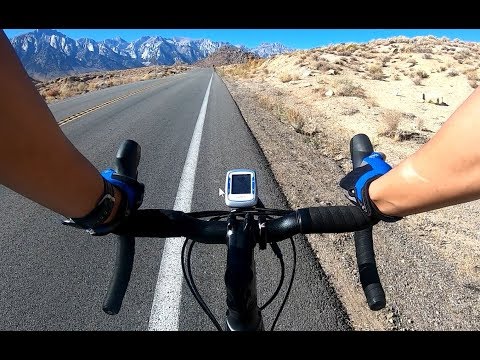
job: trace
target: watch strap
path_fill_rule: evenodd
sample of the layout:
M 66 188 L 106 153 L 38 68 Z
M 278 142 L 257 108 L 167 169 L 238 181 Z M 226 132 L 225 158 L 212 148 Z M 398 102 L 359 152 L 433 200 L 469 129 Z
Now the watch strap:
M 102 195 L 98 201 L 94 209 L 89 213 L 83 217 L 79 218 L 71 218 L 76 224 L 86 229 L 92 229 L 100 225 L 106 221 L 111 214 L 114 206 L 115 201 L 114 190 L 114 186 L 102 177 L 104 184 L 104 190 Z

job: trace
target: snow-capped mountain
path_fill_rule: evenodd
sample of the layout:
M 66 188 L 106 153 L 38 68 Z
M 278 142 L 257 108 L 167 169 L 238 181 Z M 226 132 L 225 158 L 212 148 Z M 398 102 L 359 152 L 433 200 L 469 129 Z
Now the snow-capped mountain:
M 115 52 L 106 42 L 97 42 L 91 39 L 84 39 L 74 40 L 55 30 L 35 30 L 35 31 L 14 37 L 11 42 L 25 68 L 31 77 L 41 79 L 49 78 L 90 71 L 110 70 L 123 69 L 141 66 L 143 65 L 136 60 Z
M 275 43 L 262 43 L 258 46 L 250 50 L 252 52 L 263 58 L 268 57 L 273 55 L 285 53 L 293 51 L 293 49 L 288 48 L 282 44 L 277 42 L 273 42 Z
M 190 64 L 205 58 L 223 46 L 232 46 L 226 42 L 218 42 L 205 39 L 194 40 L 176 37 L 170 39 L 157 36 L 146 36 L 132 42 L 128 42 L 118 37 L 97 42 L 91 39 L 85 38 L 74 40 L 55 30 L 37 30 L 14 37 L 11 42 L 24 66 L 31 77 L 39 79 L 46 79 L 73 74 L 92 71 L 113 70 L 124 69 L 149 65 L 172 65 L 179 62 Z M 290 50 L 278 43 L 273 44 L 262 44 L 252 51 L 263 57 Z

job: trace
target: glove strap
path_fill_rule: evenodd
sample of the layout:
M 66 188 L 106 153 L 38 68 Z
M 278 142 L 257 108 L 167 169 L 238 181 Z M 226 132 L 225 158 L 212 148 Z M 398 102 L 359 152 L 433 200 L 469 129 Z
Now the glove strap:
M 384 214 L 379 210 L 375 204 L 370 198 L 368 191 L 371 183 L 375 180 L 381 176 L 379 175 L 370 179 L 365 185 L 362 192 L 362 196 L 364 200 L 364 204 L 362 204 L 362 209 L 366 212 L 368 216 L 387 222 L 395 222 L 402 219 L 402 217 L 393 216 Z
M 106 219 L 110 216 L 115 203 L 114 190 L 114 186 L 102 177 L 104 185 L 104 189 L 103 193 L 100 198 L 95 207 L 90 213 L 83 217 L 79 218 L 70 218 L 74 223 L 85 229 L 92 229 L 97 227 L 106 221 Z

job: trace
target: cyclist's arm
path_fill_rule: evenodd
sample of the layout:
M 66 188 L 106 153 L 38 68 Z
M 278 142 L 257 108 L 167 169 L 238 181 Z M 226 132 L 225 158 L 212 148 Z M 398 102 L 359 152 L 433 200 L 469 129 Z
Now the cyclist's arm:
M 371 198 L 382 212 L 388 215 L 403 216 L 435 209 L 464 202 L 480 199 L 480 88 L 477 88 L 454 112 L 431 139 L 415 153 L 407 158 L 383 176 L 372 182 L 369 189 L 369 194 Z
M 103 192 L 103 180 L 96 168 L 78 151 L 61 131 L 48 107 L 35 88 L 20 62 L 4 32 L 0 30 L 0 179 L 0 183 L 42 205 L 67 217 L 83 217 L 93 209 Z M 115 188 L 115 198 L 120 199 L 120 192 Z M 107 221 L 113 217 L 114 212 Z

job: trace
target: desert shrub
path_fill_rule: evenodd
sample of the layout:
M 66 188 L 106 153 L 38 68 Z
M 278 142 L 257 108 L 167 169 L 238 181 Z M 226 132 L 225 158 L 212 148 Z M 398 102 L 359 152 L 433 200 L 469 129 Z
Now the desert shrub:
M 292 79 L 293 79 L 291 74 L 285 73 L 280 76 L 280 81 L 284 83 L 292 81 Z
M 422 78 L 416 75 L 412 78 L 412 82 L 416 85 L 421 85 L 422 83 Z
M 337 81 L 335 85 L 336 90 L 335 93 L 340 96 L 346 96 L 364 98 L 366 97 L 365 90 L 359 85 L 354 83 L 350 80 L 346 79 L 342 79 Z
M 77 86 L 76 90 L 80 93 L 81 93 L 87 90 L 88 87 L 86 83 L 84 82 L 79 82 L 77 85 Z
M 422 131 L 424 128 L 424 120 L 422 118 L 418 118 L 418 116 L 415 121 L 416 123 L 416 129 L 420 131 Z
M 381 115 L 381 120 L 383 124 L 383 128 L 379 134 L 388 137 L 394 138 L 398 130 L 399 124 L 401 119 L 403 115 L 402 113 L 396 110 L 387 110 Z
M 153 73 L 149 73 L 145 74 L 142 78 L 142 80 L 148 80 L 156 78 L 155 74 Z
M 55 97 L 60 95 L 60 92 L 58 88 L 52 88 L 45 91 L 45 93 L 46 95 L 51 97 Z
M 457 70 L 458 69 L 452 68 L 447 72 L 447 76 L 450 77 L 458 76 L 459 75 L 459 71 Z
M 329 63 L 323 60 L 320 60 L 314 64 L 314 69 L 319 70 L 327 70 L 329 66 Z
M 411 65 L 414 66 L 418 63 L 417 60 L 416 60 L 412 58 L 411 58 L 407 60 L 407 63 L 413 64 Z
M 477 71 L 475 69 L 471 69 L 464 72 L 464 73 L 469 81 L 470 80 L 476 81 L 478 79 L 477 75 Z
M 391 57 L 387 55 L 388 56 L 384 56 L 380 59 L 381 61 L 381 63 L 382 67 L 386 67 L 388 62 L 391 61 Z
M 427 78 L 430 76 L 425 72 L 427 71 L 421 70 L 417 70 L 415 74 L 417 76 L 423 79 Z
M 378 65 L 371 65 L 368 69 L 368 73 L 372 80 L 382 80 L 384 77 L 382 66 Z

